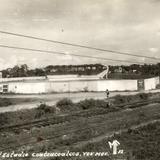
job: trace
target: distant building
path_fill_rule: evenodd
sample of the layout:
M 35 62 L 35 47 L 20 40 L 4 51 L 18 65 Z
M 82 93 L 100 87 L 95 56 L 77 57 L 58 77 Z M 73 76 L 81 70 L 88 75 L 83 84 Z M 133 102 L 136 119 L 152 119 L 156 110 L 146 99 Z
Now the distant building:
M 135 69 L 133 69 L 132 72 L 135 73 L 138 71 Z
M 115 73 L 122 73 L 123 71 L 122 67 L 119 67 L 115 69 L 114 72 Z

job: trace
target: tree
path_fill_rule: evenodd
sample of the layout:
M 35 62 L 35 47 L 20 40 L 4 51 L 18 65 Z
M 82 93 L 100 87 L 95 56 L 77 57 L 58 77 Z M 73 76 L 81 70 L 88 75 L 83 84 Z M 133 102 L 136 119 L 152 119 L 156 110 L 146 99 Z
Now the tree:
M 36 68 L 35 71 L 35 76 L 45 76 L 46 75 L 44 70 L 39 68 Z

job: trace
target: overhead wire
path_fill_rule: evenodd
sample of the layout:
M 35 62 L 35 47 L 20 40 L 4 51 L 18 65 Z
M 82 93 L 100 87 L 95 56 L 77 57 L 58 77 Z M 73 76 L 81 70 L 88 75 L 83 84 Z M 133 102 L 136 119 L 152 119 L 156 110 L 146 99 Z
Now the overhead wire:
M 52 40 L 44 38 L 37 37 L 23 34 L 16 33 L 4 31 L 0 30 L 0 33 L 5 34 L 16 36 L 21 37 L 33 39 L 43 41 L 54 43 L 65 45 L 68 45 L 73 47 L 77 47 L 89 49 L 96 50 L 96 51 L 109 52 L 116 54 L 128 56 L 138 57 L 141 58 L 145 58 L 159 61 L 160 59 L 160 58 L 148 56 L 137 54 L 135 54 L 127 52 L 116 51 L 116 50 L 105 49 L 94 47 L 84 45 L 72 43 L 65 42 L 54 40 Z
M 138 64 L 142 64 L 144 62 L 138 62 L 126 60 L 117 60 L 115 59 L 102 57 L 96 56 L 83 55 L 79 54 L 68 54 L 64 52 L 60 52 L 54 51 L 44 50 L 38 49 L 28 48 L 13 46 L 0 44 L 1 49 L 2 48 L 6 48 L 13 49 L 22 50 L 34 52 L 48 53 L 50 54 L 65 55 L 67 56 L 68 55 L 76 57 L 81 57 L 86 58 L 97 59 L 107 61 L 123 62 L 135 64 L 138 63 Z

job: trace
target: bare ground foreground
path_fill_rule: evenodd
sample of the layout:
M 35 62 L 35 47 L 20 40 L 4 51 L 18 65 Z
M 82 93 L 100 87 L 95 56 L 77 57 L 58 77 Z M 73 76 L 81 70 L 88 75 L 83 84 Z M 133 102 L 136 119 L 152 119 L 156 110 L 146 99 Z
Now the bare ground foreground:
M 146 94 L 134 95 L 130 96 L 124 98 L 125 99 L 135 102 L 130 104 L 122 101 L 123 106 L 106 106 L 106 108 L 96 108 L 86 109 L 85 110 L 87 114 L 81 116 L 81 112 L 75 116 L 70 113 L 66 113 L 72 118 L 69 120 L 65 119 L 60 123 L 50 123 L 46 125 L 45 122 L 48 123 L 47 118 L 43 123 L 43 125 L 32 126 L 31 124 L 29 128 L 22 127 L 22 128 L 16 126 L 11 128 L 1 129 L 0 132 L 0 151 L 9 153 L 13 151 L 18 152 L 25 151 L 23 152 L 28 152 L 30 156 L 26 158 L 1 158 L 7 160 L 47 160 L 62 160 L 66 159 L 71 160 L 92 159 L 96 160 L 100 158 L 94 157 L 57 157 L 59 158 L 51 157 L 31 157 L 32 153 L 56 152 L 60 152 L 71 151 L 77 152 L 104 151 L 108 150 L 108 140 L 113 140 L 112 137 L 116 136 L 116 139 L 121 140 L 120 135 L 126 132 L 129 134 L 141 127 L 148 126 L 149 124 L 153 124 L 159 122 L 160 118 L 160 94 Z M 133 135 L 137 138 L 133 139 L 139 144 L 138 148 L 142 151 L 139 153 L 139 157 L 143 157 L 141 154 L 143 154 L 143 143 L 147 135 L 148 139 L 150 135 L 143 132 L 142 136 L 138 130 L 138 135 Z M 125 141 L 120 141 L 127 152 L 129 152 L 126 147 L 130 148 L 128 143 L 124 136 Z M 82 98 L 86 98 L 87 94 L 91 94 L 93 99 L 95 95 L 97 99 L 96 93 L 84 93 Z M 51 99 L 53 95 L 41 95 L 44 96 L 49 96 L 48 102 L 52 103 Z M 80 96 L 80 94 L 73 96 L 72 94 L 69 96 L 77 97 L 76 101 Z M 154 131 L 156 127 L 150 127 L 150 132 Z M 104 107 L 106 102 L 98 101 L 98 102 L 103 104 Z M 113 158 L 102 157 L 100 159 L 111 159 Z M 148 141 L 148 145 L 152 145 L 153 141 L 150 144 L 150 138 Z M 142 103 L 136 103 L 135 98 Z M 19 112 L 13 112 L 9 115 L 13 115 Z M 21 120 L 23 117 L 23 115 L 18 115 Z M 158 148 L 160 142 L 156 141 L 157 145 Z M 63 98 L 59 93 L 58 98 Z M 143 159 L 144 160 L 151 160 L 144 157 Z M 99 93 L 99 97 L 100 96 L 105 93 Z M 123 95 L 120 99 L 120 100 L 124 100 L 123 99 Z M 131 145 L 135 143 L 130 141 Z M 112 96 L 116 94 L 117 93 L 112 93 Z M 127 93 L 121 93 L 125 95 L 129 93 Z M 36 110 L 41 114 L 40 110 Z M 97 111 L 93 114 L 93 110 Z M 53 119 L 54 121 L 59 119 Z M 131 147 L 130 150 L 134 150 Z M 104 111 L 102 112 L 97 112 L 98 111 Z M 155 131 L 159 132 L 158 129 Z M 156 136 L 160 135 L 159 133 Z M 15 117 L 11 117 L 11 119 Z
M 83 159 L 100 160 L 96 157 L 57 157 L 59 158 L 51 157 L 31 157 L 32 153 L 45 153 L 46 151 L 51 153 L 56 152 L 63 152 L 67 151 L 76 152 L 104 151 L 109 150 L 108 144 L 108 140 L 112 141 L 114 136 L 119 140 L 127 153 L 134 150 L 135 146 L 133 143 L 136 142 L 139 148 L 135 151 L 135 155 L 144 158 L 142 159 L 128 159 L 131 160 L 151 160 L 141 155 L 147 148 L 143 148 L 143 144 L 152 146 L 156 144 L 155 149 L 160 145 L 160 141 L 156 141 L 160 136 L 160 130 L 154 127 L 150 127 L 149 131 L 146 132 L 134 131 L 142 127 L 147 126 L 150 124 L 158 123 L 157 126 L 159 126 L 160 116 L 160 93 L 156 90 L 149 94 L 135 94 L 138 92 L 115 92 L 111 93 L 111 98 L 117 94 L 128 95 L 126 96 L 115 97 L 116 102 L 113 102 L 113 106 L 108 106 L 106 100 L 98 101 L 94 100 L 81 102 L 81 104 L 77 103 L 70 103 L 63 107 L 64 103 L 62 105 L 61 113 L 52 112 L 53 110 L 48 106 L 32 109 L 17 111 L 17 106 L 32 106 L 31 108 L 37 107 L 40 101 L 45 102 L 48 104 L 54 104 L 62 98 L 67 97 L 71 99 L 75 102 L 88 98 L 103 99 L 106 97 L 105 93 L 82 93 L 66 94 L 35 95 L 4 95 L 2 98 L 6 97 L 15 99 L 19 97 L 24 99 L 24 97 L 29 98 L 28 102 L 19 101 L 20 104 L 15 105 L 15 112 L 5 113 L 1 113 L 0 146 L 0 154 L 5 152 L 10 153 L 13 151 L 18 153 L 23 151 L 29 153 L 29 157 L 25 158 L 0 158 L 0 160 L 50 160 L 79 160 Z M 131 133 L 135 133 L 133 141 L 128 141 L 132 144 L 127 144 L 127 138 L 133 138 Z M 150 134 L 152 136 L 152 130 L 157 132 L 157 133 L 151 142 Z M 23 121 L 23 122 L 32 122 L 27 124 L 29 125 L 16 126 Z M 116 159 L 113 158 L 101 157 L 102 160 Z M 1 109 L 10 108 L 14 106 L 3 107 Z M 81 110 L 76 111 L 76 109 L 80 109 L 80 105 L 82 106 Z M 126 137 L 120 138 L 121 135 L 125 135 Z M 68 113 L 66 110 L 62 110 L 68 107 Z M 94 102 L 99 102 L 96 106 Z M 37 117 L 35 113 L 38 113 L 38 119 Z M 85 107 L 89 103 L 88 108 Z M 14 125 L 11 127 L 6 125 Z M 52 116 L 50 120 L 49 115 Z M 126 136 L 125 133 L 130 134 Z M 150 142 L 145 143 L 146 140 Z M 147 136 L 150 139 L 146 139 Z M 139 149 L 142 152 L 138 152 Z M 150 153 L 152 150 L 148 150 Z

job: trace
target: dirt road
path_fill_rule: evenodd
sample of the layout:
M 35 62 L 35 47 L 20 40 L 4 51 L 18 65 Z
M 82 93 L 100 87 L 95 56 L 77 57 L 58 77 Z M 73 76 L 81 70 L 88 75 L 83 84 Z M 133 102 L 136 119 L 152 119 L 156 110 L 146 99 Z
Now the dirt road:
M 81 100 L 93 98 L 94 99 L 102 99 L 106 98 L 106 96 L 105 92 L 81 92 L 79 93 L 66 93 L 48 94 L 30 95 L 1 95 L 0 98 L 29 98 L 36 99 L 36 101 L 32 102 L 28 102 L 21 104 L 13 105 L 6 107 L 0 107 L 0 113 L 9 112 L 11 112 L 23 109 L 28 109 L 35 108 L 41 103 L 39 102 L 43 102 L 49 105 L 53 105 L 58 101 L 63 98 L 68 98 L 72 100 L 73 102 L 77 102 Z M 119 94 L 122 95 L 133 95 L 141 92 L 111 92 L 110 95 L 110 97 L 112 97 Z M 154 90 L 150 91 L 145 91 L 145 93 L 152 92 L 160 92 L 160 90 Z

